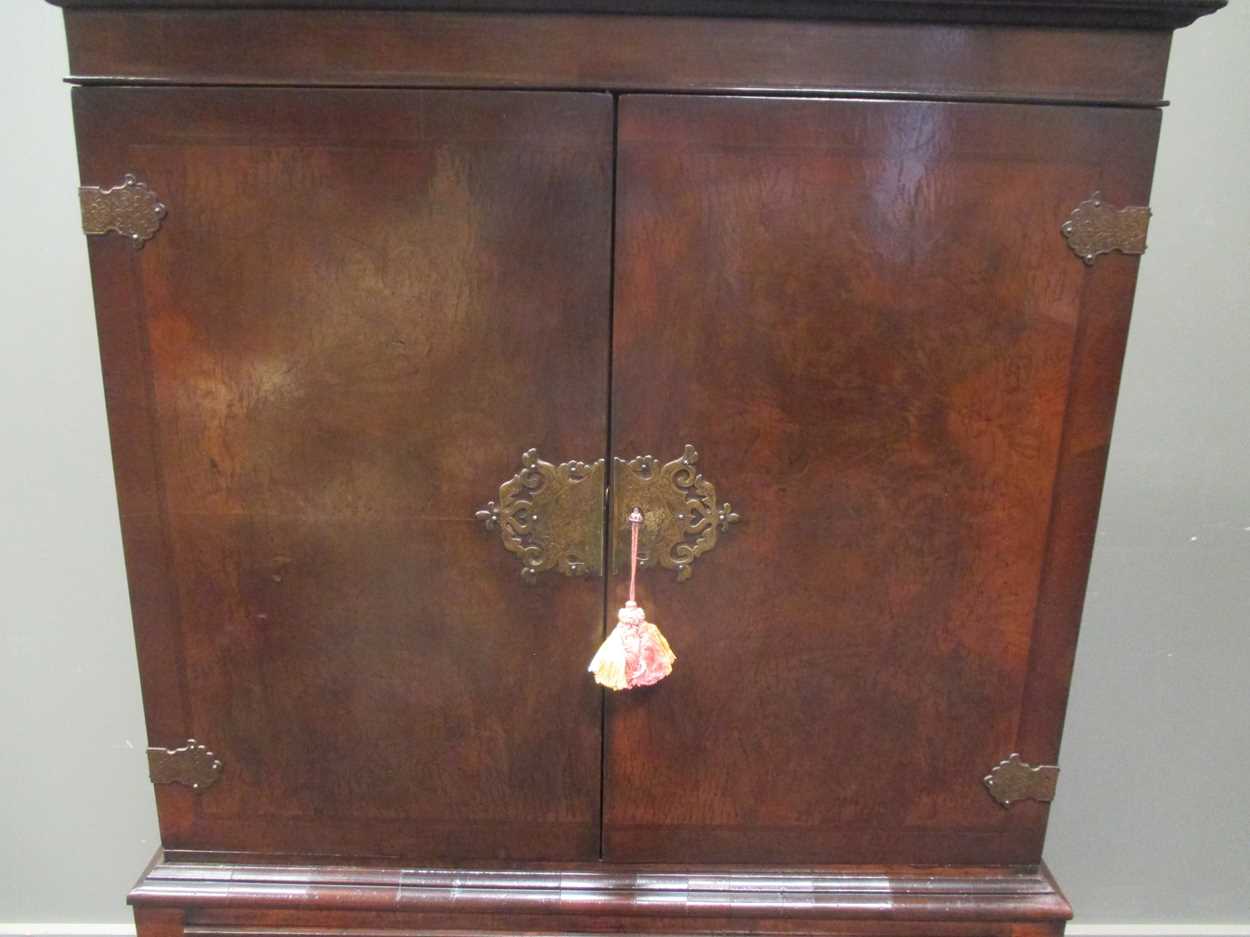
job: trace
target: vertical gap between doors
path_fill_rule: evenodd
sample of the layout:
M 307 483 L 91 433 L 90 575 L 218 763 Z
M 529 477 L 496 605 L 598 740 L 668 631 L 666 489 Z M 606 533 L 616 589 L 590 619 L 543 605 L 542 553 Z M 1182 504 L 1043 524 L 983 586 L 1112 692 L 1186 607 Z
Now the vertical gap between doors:
M 613 381 L 617 216 L 619 194 L 618 190 L 620 94 L 611 93 L 612 108 L 610 232 L 609 244 L 607 395 L 605 478 L 607 485 L 603 531 L 602 625 L 601 640 L 605 639 L 609 628 L 613 626 L 611 616 L 611 548 L 613 533 L 611 520 L 613 516 L 612 493 L 613 458 Z M 604 860 L 604 833 L 608 732 L 607 708 L 608 704 L 607 690 L 600 688 L 600 770 L 598 858 Z

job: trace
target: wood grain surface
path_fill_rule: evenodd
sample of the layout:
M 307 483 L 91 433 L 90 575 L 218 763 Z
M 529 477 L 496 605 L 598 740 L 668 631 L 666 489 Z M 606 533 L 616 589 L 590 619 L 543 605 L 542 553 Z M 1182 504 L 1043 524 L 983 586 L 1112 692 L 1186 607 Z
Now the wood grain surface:
M 1039 861 L 1045 806 L 1026 802 L 1007 812 L 985 794 L 981 776 L 1012 751 L 1037 764 L 1054 757 L 1080 603 L 1068 600 L 1084 582 L 1100 476 L 1078 467 L 1104 459 L 1115 384 L 1074 378 L 1094 341 L 1111 344 L 1101 374 L 1118 373 L 1115 336 L 1123 337 L 1136 259 L 1117 256 L 1093 273 L 1072 255 L 1057 230 L 1073 206 L 1101 186 L 1134 204 L 1146 200 L 1158 117 L 1152 112 L 955 104 L 639 96 L 621 100 L 611 442 L 615 452 L 668 451 L 693 442 L 703 471 L 744 518 L 682 585 L 663 575 L 644 575 L 640 601 L 668 636 L 679 659 L 673 676 L 656 687 L 609 697 L 606 744 L 604 856 L 623 861 L 995 863 Z M 1070 413 L 1081 417 L 1081 444 L 1064 435 Z
M 134 171 L 170 206 L 160 234 L 137 254 L 117 237 L 91 240 L 106 388 L 151 742 L 169 746 L 195 736 L 224 761 L 223 782 L 199 796 L 177 787 L 158 787 L 164 845 L 457 858 L 587 858 L 598 854 L 600 696 L 583 669 L 601 634 L 602 586 L 553 576 L 536 589 L 523 586 L 515 559 L 473 517 L 531 445 L 562 459 L 603 452 L 606 440 L 612 102 L 604 95 L 368 91 L 79 89 L 75 101 L 83 180 L 109 184 Z

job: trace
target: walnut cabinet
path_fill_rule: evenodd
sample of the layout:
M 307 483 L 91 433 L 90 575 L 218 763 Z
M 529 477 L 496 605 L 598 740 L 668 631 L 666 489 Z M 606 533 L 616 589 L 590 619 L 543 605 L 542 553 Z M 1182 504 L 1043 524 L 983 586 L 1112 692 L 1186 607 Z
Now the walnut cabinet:
M 83 204 L 162 849 L 131 895 L 142 937 L 632 934 L 977 937 L 1060 934 L 1071 910 L 1040 861 L 1050 799 L 1091 779 L 1060 775 L 1060 736 L 1139 256 L 1146 247 L 1151 178 L 1171 31 L 1219 5 L 1215 0 L 782 0 L 566 0 L 555 2 L 64 0 Z M 625 594 L 623 507 L 646 514 L 640 599 L 678 653 L 674 673 L 656 686 L 605 694 L 585 670 Z

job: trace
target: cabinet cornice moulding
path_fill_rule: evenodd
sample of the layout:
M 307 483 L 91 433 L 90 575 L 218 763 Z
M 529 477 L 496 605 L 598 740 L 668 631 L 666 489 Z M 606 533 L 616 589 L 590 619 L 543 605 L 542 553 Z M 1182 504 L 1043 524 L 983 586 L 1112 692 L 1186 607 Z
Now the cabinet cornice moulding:
M 442 10 L 559 13 L 593 13 L 811 19 L 840 19 L 966 23 L 998 23 L 1105 28 L 1179 28 L 1226 5 L 1226 0 L 1004 0 L 772 0 L 541 0 L 68 0 L 66 0 L 48 0 L 66 8 L 119 8 L 215 9 L 264 8 Z
M 489 12 L 353 9 L 250 9 L 124 9 L 99 7 L 66 9 L 72 82 L 87 85 L 340 86 L 344 88 L 469 88 L 803 94 L 853 98 L 1052 104 L 1100 104 L 1152 108 L 1161 106 L 1171 34 L 1161 30 L 1076 28 L 1039 30 L 1016 24 L 985 29 L 946 21 L 900 22 L 702 17 L 555 14 L 538 16 Z M 360 43 L 342 43 L 345 32 L 361 37 Z

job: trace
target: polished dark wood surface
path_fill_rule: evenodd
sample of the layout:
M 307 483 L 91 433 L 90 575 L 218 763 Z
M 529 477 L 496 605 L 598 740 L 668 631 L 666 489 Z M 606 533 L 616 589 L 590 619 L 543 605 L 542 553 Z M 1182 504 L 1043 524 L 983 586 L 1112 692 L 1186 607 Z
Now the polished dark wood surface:
M 67 10 L 71 70 L 77 82 L 187 84 L 533 87 L 585 89 L 794 93 L 992 100 L 1091 102 L 1155 107 L 1162 96 L 1170 34 L 1162 31 L 1047 30 L 932 25 L 658 17 L 533 15 L 527 16 L 363 10 L 345 11 L 256 10 L 144 10 L 138 12 Z
M 56 5 L 71 8 L 169 8 L 242 9 L 281 6 L 292 8 L 325 9 L 365 8 L 369 9 L 462 10 L 468 11 L 667 15 L 944 22 L 1173 29 L 1225 6 L 1226 0 L 1060 0 L 276 0 L 56 0 L 48 0 Z
M 694 441 L 705 471 L 745 517 L 730 541 L 703 559 L 689 583 L 645 575 L 640 600 L 665 630 L 681 665 L 658 687 L 609 696 L 605 751 L 604 856 L 621 861 L 813 862 L 1020 863 L 1039 861 L 1046 808 L 1032 802 L 1004 810 L 986 795 L 981 776 L 1011 751 L 1036 764 L 1053 759 L 1076 619 L 1114 390 L 1106 381 L 1072 383 L 1092 353 L 1115 374 L 1137 260 L 1118 256 L 1092 272 L 1074 259 L 1057 230 L 1070 208 L 1101 186 L 1109 198 L 1145 204 L 1159 119 L 1156 111 L 630 95 L 619 106 L 612 444 L 615 453 Z
M 558 577 L 539 591 L 524 586 L 509 555 L 490 545 L 473 516 L 529 445 L 567 458 L 605 450 L 613 101 L 590 94 L 96 88 L 75 91 L 82 178 L 108 184 L 136 172 L 172 207 L 157 239 L 137 253 L 119 238 L 93 238 L 91 254 L 122 520 L 152 744 L 205 740 L 225 763 L 224 782 L 200 794 L 169 785 L 158 788 L 163 841 L 167 846 L 463 858 L 583 859 L 598 856 L 600 695 L 583 668 L 601 633 L 601 589 Z

